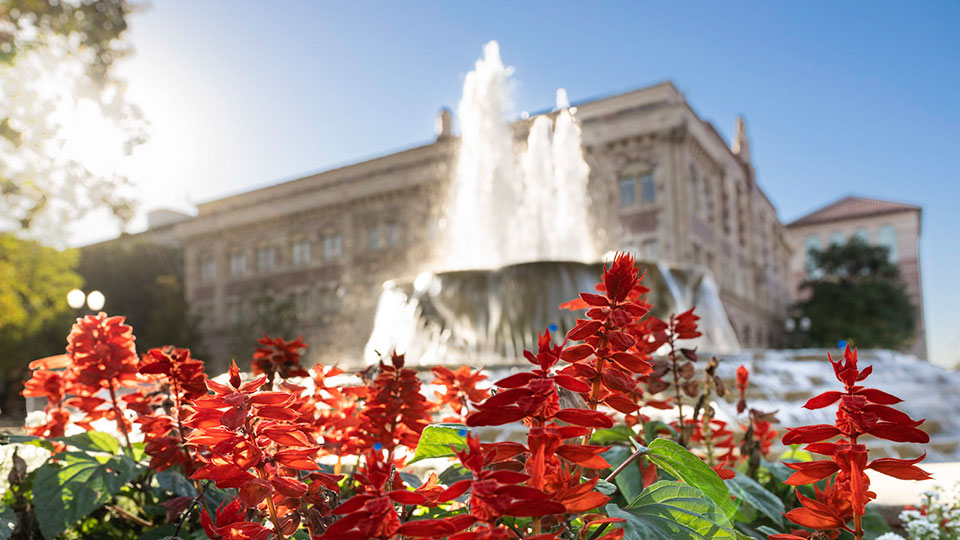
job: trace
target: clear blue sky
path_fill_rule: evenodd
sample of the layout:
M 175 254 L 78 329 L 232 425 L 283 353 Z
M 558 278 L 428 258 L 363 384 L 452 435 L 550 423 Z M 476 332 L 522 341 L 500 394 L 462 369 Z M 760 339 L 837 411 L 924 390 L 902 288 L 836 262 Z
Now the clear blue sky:
M 137 52 L 119 68 L 152 125 L 153 140 L 138 152 L 135 178 L 148 208 L 197 202 L 428 141 L 439 106 L 456 107 L 463 79 L 489 39 L 499 40 L 505 63 L 516 67 L 518 111 L 550 108 L 556 87 L 565 87 L 573 101 L 635 88 L 666 79 L 674 81 L 698 112 L 729 137 L 737 114 L 747 116 L 758 179 L 786 221 L 849 193 L 921 204 L 924 208 L 922 259 L 927 318 L 933 359 L 941 364 L 960 361 L 959 285 L 960 188 L 953 157 L 960 148 L 960 31 L 960 3 L 696 2 L 566 2 L 206 2 L 161 0 L 133 19 L 128 37 Z

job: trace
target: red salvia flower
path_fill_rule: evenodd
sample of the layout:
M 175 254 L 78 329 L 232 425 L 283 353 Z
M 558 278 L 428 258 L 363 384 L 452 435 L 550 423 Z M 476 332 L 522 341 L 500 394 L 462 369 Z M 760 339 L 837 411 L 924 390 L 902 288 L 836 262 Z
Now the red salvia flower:
M 31 379 L 24 383 L 24 388 L 21 393 L 25 397 L 46 397 L 48 402 L 44 409 L 47 419 L 46 423 L 26 429 L 29 435 L 47 438 L 54 438 L 64 436 L 66 427 L 70 420 L 70 412 L 64 408 L 64 399 L 68 389 L 68 381 L 63 370 L 69 365 L 69 358 L 65 355 L 57 355 L 33 361 L 27 366 L 32 370 Z
M 281 338 L 271 338 L 265 334 L 257 341 L 258 345 L 255 349 L 252 362 L 252 370 L 254 375 L 265 374 L 268 382 L 272 386 L 274 376 L 279 375 L 283 380 L 292 377 L 305 377 L 310 375 L 300 364 L 301 353 L 307 346 L 299 336 L 296 340 L 288 342 Z
M 496 457 L 496 449 L 483 450 L 477 438 L 468 435 L 466 449 L 456 452 L 462 465 L 473 473 L 474 479 L 457 481 L 437 498 L 442 502 L 454 500 L 470 490 L 470 512 L 477 520 L 484 521 L 492 525 L 503 516 L 534 517 L 566 513 L 564 504 L 550 500 L 550 496 L 542 490 L 521 484 L 530 479 L 530 475 L 509 470 L 493 470 L 486 468 Z
M 121 316 L 109 317 L 103 312 L 78 319 L 67 339 L 67 354 L 70 359 L 71 392 L 79 396 L 68 400 L 66 404 L 80 409 L 87 415 L 79 424 L 88 427 L 91 421 L 101 418 L 114 419 L 129 448 L 129 437 L 130 423 L 123 415 L 116 393 L 118 388 L 136 386 L 139 381 L 136 353 L 132 328 L 124 323 L 125 318 Z M 110 402 L 95 395 L 103 390 L 108 390 Z
M 401 445 L 415 450 L 421 432 L 429 424 L 431 417 L 429 412 L 431 405 L 421 393 L 421 383 L 415 370 L 404 367 L 404 356 L 393 353 L 390 364 L 380 363 L 380 373 L 368 389 L 368 396 L 361 414 L 360 436 L 370 447 L 379 444 L 392 457 L 396 448 Z
M 286 534 L 299 526 L 300 516 L 291 514 L 300 504 L 286 500 L 306 492 L 309 487 L 299 478 L 299 471 L 317 471 L 315 456 L 319 447 L 309 434 L 313 426 L 296 422 L 300 417 L 299 412 L 287 408 L 296 398 L 291 393 L 258 391 L 267 381 L 265 375 L 243 384 L 235 361 L 229 371 L 229 385 L 207 380 L 205 385 L 215 394 L 194 399 L 194 410 L 184 423 L 194 429 L 187 442 L 209 451 L 211 456 L 197 458 L 203 464 L 190 478 L 212 480 L 219 488 L 237 488 L 240 501 L 247 507 L 266 506 L 275 530 Z
M 144 398 L 136 394 L 131 394 L 147 409 L 141 411 L 136 421 L 144 434 L 145 452 L 151 457 L 150 468 L 160 471 L 179 463 L 188 475 L 193 474 L 193 461 L 186 446 L 186 431 L 183 422 L 187 416 L 185 404 L 207 394 L 206 377 L 203 371 L 203 362 L 192 358 L 189 349 L 169 347 L 150 349 L 142 358 L 139 365 L 139 372 L 154 378 L 160 389 L 150 398 Z
M 841 529 L 851 531 L 858 540 L 863 537 L 862 522 L 866 504 L 876 496 L 869 489 L 869 479 L 865 473 L 867 468 L 901 479 L 921 480 L 930 478 L 929 474 L 916 466 L 925 454 L 913 459 L 886 458 L 869 461 L 867 448 L 858 441 L 861 436 L 869 435 L 897 442 L 929 442 L 929 436 L 917 428 L 924 420 L 914 421 L 907 415 L 889 406 L 902 400 L 885 392 L 858 385 L 872 373 L 872 366 L 860 371 L 858 367 L 857 350 L 847 347 L 842 360 L 836 362 L 829 358 L 836 377 L 844 386 L 844 391 L 829 391 L 810 399 L 804 406 L 809 409 L 820 409 L 839 402 L 835 424 L 807 426 L 789 429 L 782 439 L 784 444 L 807 443 L 806 450 L 831 458 L 827 460 L 785 464 L 796 471 L 785 482 L 791 485 L 801 485 L 815 482 L 836 475 L 815 501 L 798 494 L 802 507 L 786 514 L 795 523 L 812 529 L 831 531 Z M 846 524 L 851 517 L 855 522 L 852 530 Z M 840 436 L 837 442 L 829 441 Z
M 748 369 L 742 365 L 736 369 L 736 385 L 738 392 L 737 413 L 742 414 L 747 407 L 746 398 L 746 393 L 748 389 L 749 373 Z
M 434 384 L 445 387 L 445 392 L 434 392 L 437 399 L 435 408 L 440 409 L 447 405 L 458 415 L 462 417 L 466 415 L 469 402 L 480 402 L 489 397 L 489 389 L 477 389 L 477 384 L 486 379 L 486 375 L 480 371 L 472 371 L 469 366 L 462 366 L 454 370 L 441 366 L 431 367 L 431 372 L 435 375 Z M 461 421 L 463 418 L 454 418 L 453 421 Z
M 214 540 L 267 540 L 273 535 L 273 531 L 255 522 L 250 522 L 243 519 L 245 509 L 239 498 L 223 503 L 217 508 L 215 519 L 211 519 L 208 512 L 201 510 L 201 523 L 209 539 Z
M 554 374 L 552 370 L 564 353 L 563 346 L 552 346 L 549 330 L 539 336 L 539 352 L 535 355 L 528 351 L 524 352 L 525 358 L 540 369 L 515 374 L 496 382 L 495 386 L 506 389 L 475 405 L 478 410 L 469 415 L 466 422 L 468 426 L 500 425 L 525 419 L 540 427 L 552 418 L 579 426 L 608 428 L 613 426 L 613 421 L 607 414 L 590 409 L 560 408 L 558 386 L 577 394 L 590 392 L 590 385 L 577 376 L 565 373 Z

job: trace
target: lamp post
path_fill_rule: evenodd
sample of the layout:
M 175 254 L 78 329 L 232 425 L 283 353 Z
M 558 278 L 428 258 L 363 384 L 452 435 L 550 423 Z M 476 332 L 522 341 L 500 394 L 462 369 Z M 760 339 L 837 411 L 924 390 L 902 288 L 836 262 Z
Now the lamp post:
M 67 302 L 70 307 L 76 310 L 81 310 L 85 304 L 92 311 L 97 312 L 102 309 L 105 303 L 105 296 L 100 291 L 96 290 L 92 291 L 88 294 L 79 289 L 73 289 L 67 293 Z
M 798 348 L 804 336 L 811 329 L 811 318 L 804 316 L 803 317 L 791 318 L 787 318 L 784 322 L 784 328 L 788 336 L 788 341 L 790 344 L 791 348 Z

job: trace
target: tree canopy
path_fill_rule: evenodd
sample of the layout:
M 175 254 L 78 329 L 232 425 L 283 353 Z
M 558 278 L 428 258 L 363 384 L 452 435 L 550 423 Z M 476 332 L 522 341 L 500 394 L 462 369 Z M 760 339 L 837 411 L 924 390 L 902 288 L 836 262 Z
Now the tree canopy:
M 182 250 L 177 247 L 164 245 L 130 236 L 121 236 L 119 239 L 81 248 L 78 272 L 83 278 L 86 291 L 98 290 L 104 294 L 106 301 L 103 309 L 106 313 L 127 316 L 127 323 L 137 328 L 136 350 L 142 354 L 151 348 L 172 345 L 190 347 L 201 357 L 197 317 L 191 313 L 184 295 Z
M 134 148 L 145 140 L 146 127 L 137 108 L 125 100 L 124 85 L 110 74 L 113 63 L 127 52 L 122 37 L 133 7 L 127 0 L 86 0 L 78 3 L 53 0 L 0 0 L 0 230 L 19 231 L 22 235 L 62 241 L 66 225 L 94 210 L 105 209 L 124 221 L 133 216 L 133 202 L 130 183 L 124 175 L 122 161 Z
M 907 348 L 913 340 L 915 323 L 915 308 L 911 303 L 898 267 L 889 260 L 889 253 L 887 247 L 870 245 L 858 238 L 854 238 L 844 244 L 833 244 L 822 250 L 813 249 L 810 254 L 813 270 L 801 287 L 809 296 L 797 306 L 802 315 L 808 317 L 812 323 L 807 338 L 810 346 L 833 347 L 842 339 L 863 347 L 899 349 Z
M 18 398 L 19 384 L 27 373 L 27 364 L 32 360 L 62 352 L 74 313 L 66 304 L 66 295 L 70 290 L 81 286 L 82 280 L 75 270 L 78 258 L 76 250 L 62 251 L 6 233 L 0 235 L 0 351 L 0 366 L 5 393 L 2 405 L 4 414 L 8 412 L 13 398 Z

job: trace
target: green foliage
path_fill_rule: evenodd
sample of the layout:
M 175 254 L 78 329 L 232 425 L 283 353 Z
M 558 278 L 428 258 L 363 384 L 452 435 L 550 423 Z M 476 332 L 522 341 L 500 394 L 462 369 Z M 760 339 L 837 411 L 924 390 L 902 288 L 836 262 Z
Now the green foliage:
M 193 350 L 194 355 L 201 358 L 198 316 L 191 313 L 184 294 L 183 255 L 180 248 L 131 237 L 123 236 L 116 240 L 81 248 L 78 271 L 84 280 L 86 290 L 100 290 L 106 298 L 104 310 L 111 314 L 124 314 L 127 323 L 137 329 L 137 349 L 143 353 L 150 348 L 173 344 Z
M 735 503 L 731 501 L 728 489 L 717 473 L 698 457 L 680 445 L 668 439 L 660 438 L 650 443 L 645 457 L 676 478 L 700 489 L 704 495 L 711 499 L 723 513 L 725 522 L 732 518 L 737 510 Z
M 7 384 L 7 393 L 1 405 L 5 415 L 22 403 L 19 399 L 20 384 L 26 375 L 26 365 L 32 360 L 62 352 L 73 314 L 66 302 L 66 293 L 81 285 L 81 278 L 76 274 L 77 252 L 73 250 L 60 251 L 31 240 L 20 239 L 9 233 L 0 234 L 0 352 L 0 369 Z
M 834 244 L 821 251 L 811 250 L 812 261 L 816 269 L 814 276 L 801 286 L 810 294 L 808 299 L 796 305 L 801 314 L 811 320 L 811 327 L 806 337 L 808 346 L 833 347 L 841 339 L 871 347 L 898 349 L 906 348 L 912 342 L 915 324 L 915 308 L 911 303 L 897 266 L 889 261 L 887 247 L 869 245 L 857 237 L 844 244 Z
M 51 540 L 68 528 L 79 522 L 96 509 L 105 504 L 125 486 L 142 472 L 141 466 L 127 456 L 114 456 L 76 452 L 66 452 L 58 456 L 58 461 L 49 461 L 37 470 L 33 490 L 37 516 L 44 516 L 39 521 L 41 532 L 47 540 Z
M 115 455 L 119 452 L 120 446 L 116 438 L 106 433 L 94 431 L 89 431 L 69 436 L 56 438 L 55 441 L 63 442 L 69 446 L 88 452 L 100 452 Z
M 608 504 L 605 509 L 610 517 L 622 518 L 626 520 L 624 527 L 626 540 L 702 540 L 706 539 L 735 540 L 738 536 L 727 527 L 728 518 L 724 511 L 720 508 L 698 488 L 685 483 L 669 481 L 660 481 L 648 487 L 628 506 L 622 509 L 613 504 Z
M 626 467 L 615 477 L 613 481 L 619 491 L 623 496 L 625 502 L 631 501 L 639 496 L 643 489 L 643 480 L 640 471 L 636 465 L 631 465 Z M 632 455 L 633 451 L 626 447 L 622 446 L 615 446 L 602 454 L 607 461 L 614 468 L 616 468 Z
M 454 449 L 459 450 L 466 448 L 466 435 L 469 429 L 467 426 L 460 424 L 441 423 L 428 425 L 422 432 L 413 457 L 408 463 L 408 465 L 424 459 L 455 456 Z
M 784 503 L 776 496 L 750 477 L 738 473 L 734 478 L 725 481 L 730 493 L 761 513 L 779 526 L 783 526 L 783 519 L 782 515 L 786 510 Z
M 5 505 L 0 505 L 0 540 L 9 540 L 12 536 L 16 528 L 18 520 L 14 509 Z
M 126 19 L 133 9 L 130 3 L 124 0 L 89 0 L 82 2 L 66 2 L 50 0 L 29 1 L 17 0 L 0 0 L 0 26 L 22 29 L 32 29 L 37 32 L 21 32 L 3 43 L 9 43 L 9 48 L 0 48 L 0 62 L 12 63 L 20 51 L 41 45 L 44 35 L 77 36 L 85 49 L 93 51 L 93 58 L 90 64 L 91 75 L 100 78 L 109 67 L 123 52 L 115 41 L 127 28 Z

